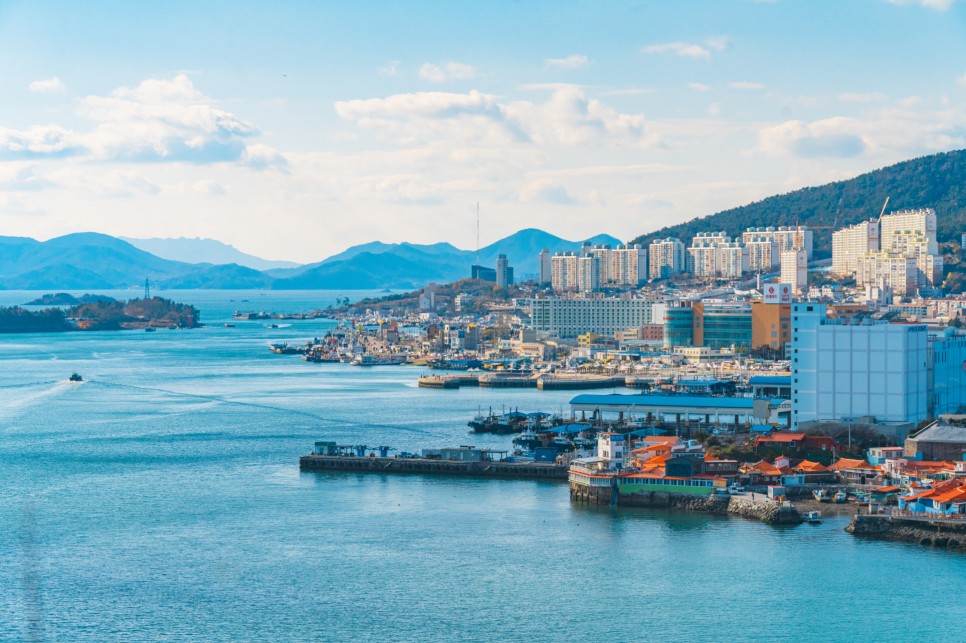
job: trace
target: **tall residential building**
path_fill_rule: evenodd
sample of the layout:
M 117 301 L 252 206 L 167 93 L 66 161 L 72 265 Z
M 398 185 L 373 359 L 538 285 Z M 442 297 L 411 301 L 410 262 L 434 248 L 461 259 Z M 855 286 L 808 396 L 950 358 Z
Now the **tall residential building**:
M 508 259 L 505 254 L 499 254 L 496 263 L 496 283 L 498 288 L 506 288 L 513 283 L 513 277 L 512 268 L 509 267 Z
M 552 297 L 548 298 L 530 300 L 531 325 L 534 330 L 546 332 L 562 338 L 573 338 L 587 332 L 613 336 L 615 332 L 649 325 L 653 323 L 662 323 L 664 306 L 640 299 L 616 298 L 589 299 L 585 298 L 567 299 Z M 653 314 L 661 315 L 661 319 L 652 319 Z
M 718 254 L 717 249 L 719 245 L 731 242 L 725 231 L 720 232 L 706 232 L 698 233 L 692 240 L 692 244 L 688 249 L 688 260 L 690 272 L 695 276 L 712 277 L 718 275 Z
M 880 249 L 884 251 L 902 252 L 897 246 L 895 237 L 898 235 L 918 232 L 924 237 L 928 245 L 928 254 L 939 255 L 938 243 L 936 235 L 937 225 L 936 212 L 930 208 L 897 211 L 884 216 L 879 220 L 880 230 Z
M 555 254 L 552 258 L 552 272 L 551 281 L 553 290 L 558 292 L 569 291 L 573 291 L 577 289 L 577 262 L 579 255 L 574 252 L 563 252 Z
M 779 252 L 801 248 L 805 250 L 809 260 L 811 259 L 813 250 L 813 231 L 804 226 L 783 226 L 775 227 L 770 226 L 766 227 L 750 227 L 742 235 L 742 239 L 746 244 L 753 238 L 774 240 L 779 246 Z M 778 266 L 777 257 L 774 265 Z
M 582 246 L 581 255 L 585 257 L 595 257 L 598 268 L 598 281 L 600 285 L 606 285 L 611 283 L 610 269 L 611 246 L 606 244 L 594 245 L 586 244 Z
M 880 287 L 885 286 L 891 289 L 892 294 L 902 297 L 915 293 L 918 286 L 919 272 L 915 258 L 891 252 L 868 252 L 859 258 L 855 273 L 856 285 L 860 287 L 871 286 Z
M 931 240 L 928 235 L 919 230 L 896 230 L 890 234 L 888 247 L 884 237 L 882 241 L 882 250 L 892 252 L 908 257 L 912 257 L 915 261 L 918 273 L 917 278 L 917 284 L 921 287 L 928 287 L 935 286 L 941 283 L 942 279 L 943 258 L 929 249 L 936 246 L 935 234 Z
M 735 241 L 719 244 L 716 249 L 716 272 L 720 277 L 732 279 L 740 278 L 742 274 L 749 271 L 749 252 L 747 247 L 740 241 Z
M 551 283 L 552 279 L 552 256 L 550 250 L 545 247 L 539 254 L 539 262 L 538 285 L 546 285 Z
M 826 305 L 814 303 L 794 303 L 792 309 L 792 425 L 799 428 L 803 422 L 853 422 L 870 415 L 880 422 L 914 424 L 927 417 L 927 330 L 924 325 L 894 324 L 864 320 L 851 323 L 826 317 Z
M 868 252 L 873 252 L 879 250 L 880 229 L 877 220 L 869 220 L 834 232 L 832 236 L 832 274 L 850 276 L 857 270 L 859 258 Z
M 609 252 L 608 280 L 605 285 L 614 286 L 637 286 L 647 280 L 647 252 L 641 245 L 633 245 L 619 245 Z
M 780 266 L 780 248 L 778 242 L 772 237 L 747 232 L 742 235 L 745 246 L 748 250 L 749 265 L 747 269 L 751 272 L 769 272 Z
M 665 239 L 651 243 L 648 248 L 649 271 L 648 269 L 649 279 L 664 279 L 684 271 L 686 266 L 685 257 L 685 245 L 677 238 L 670 237 Z
M 590 293 L 599 290 L 601 284 L 600 271 L 600 262 L 599 257 L 593 254 L 577 258 L 577 279 L 576 288 L 579 293 Z
M 804 249 L 781 251 L 780 270 L 780 283 L 790 285 L 793 293 L 800 292 L 807 288 L 807 254 Z

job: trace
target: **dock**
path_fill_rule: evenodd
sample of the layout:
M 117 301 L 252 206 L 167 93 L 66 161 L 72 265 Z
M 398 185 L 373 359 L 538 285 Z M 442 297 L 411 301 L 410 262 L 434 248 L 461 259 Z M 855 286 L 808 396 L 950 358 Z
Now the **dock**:
M 494 372 L 485 373 L 469 373 L 421 376 L 418 380 L 418 386 L 423 388 L 456 389 L 465 386 L 477 386 L 487 388 L 535 388 L 539 390 L 581 390 L 630 386 L 637 386 L 636 379 L 632 384 L 628 384 L 628 378 L 620 376 L 584 375 L 536 375 Z
M 301 471 L 330 471 L 361 472 L 391 474 L 415 474 L 513 479 L 534 479 L 566 482 L 568 475 L 568 465 L 563 464 L 536 462 L 497 462 L 489 461 L 473 462 L 424 458 L 307 455 L 301 457 L 299 462 Z

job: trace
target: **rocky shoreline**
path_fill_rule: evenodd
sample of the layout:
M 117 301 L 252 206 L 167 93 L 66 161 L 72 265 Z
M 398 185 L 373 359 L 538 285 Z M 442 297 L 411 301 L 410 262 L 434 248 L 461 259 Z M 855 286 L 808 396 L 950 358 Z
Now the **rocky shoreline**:
M 797 508 L 788 504 L 781 505 L 771 502 L 756 502 L 739 496 L 716 494 L 705 496 L 656 492 L 650 493 L 621 495 L 618 499 L 618 506 L 661 508 L 708 513 L 718 515 L 733 515 L 758 520 L 767 524 L 798 524 L 804 521 Z
M 905 520 L 888 516 L 870 515 L 857 515 L 845 529 L 845 531 L 856 536 L 913 543 L 922 545 L 961 551 L 966 551 L 966 524 L 951 524 L 947 521 L 926 522 L 922 521 Z

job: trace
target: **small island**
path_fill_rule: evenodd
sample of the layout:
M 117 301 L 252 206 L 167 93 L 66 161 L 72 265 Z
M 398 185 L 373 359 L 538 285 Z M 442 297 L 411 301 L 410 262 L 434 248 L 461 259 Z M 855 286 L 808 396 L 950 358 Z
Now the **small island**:
M 127 302 L 112 300 L 100 300 L 74 305 L 67 309 L 59 308 L 48 308 L 37 311 L 31 311 L 21 307 L 0 307 L 0 333 L 62 332 L 80 330 L 109 330 L 171 328 L 195 328 L 200 326 L 200 316 L 198 310 L 192 306 L 157 297 L 143 299 L 133 299 Z
M 76 306 L 82 304 L 102 302 L 113 302 L 118 300 L 105 295 L 85 294 L 79 297 L 76 297 L 67 293 L 57 293 L 55 294 L 46 294 L 39 298 L 24 304 L 26 306 Z

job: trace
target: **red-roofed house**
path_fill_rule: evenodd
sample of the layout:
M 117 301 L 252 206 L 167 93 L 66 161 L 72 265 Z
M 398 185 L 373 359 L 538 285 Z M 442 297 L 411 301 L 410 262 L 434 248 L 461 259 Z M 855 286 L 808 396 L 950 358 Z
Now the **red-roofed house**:
M 960 515 L 966 518 L 966 482 L 961 479 L 952 479 L 938 484 L 932 488 L 909 496 L 899 498 L 899 508 L 912 513 L 948 515 Z

